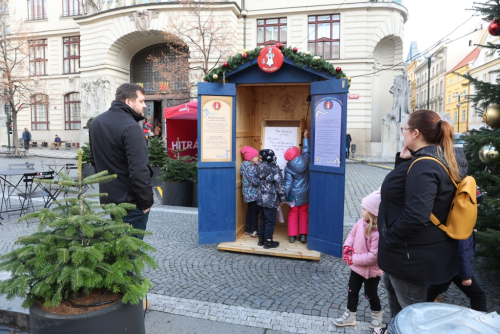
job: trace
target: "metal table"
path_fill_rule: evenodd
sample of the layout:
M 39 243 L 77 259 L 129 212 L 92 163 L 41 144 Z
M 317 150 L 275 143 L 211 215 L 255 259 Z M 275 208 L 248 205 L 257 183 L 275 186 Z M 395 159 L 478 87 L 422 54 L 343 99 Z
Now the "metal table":
M 4 219 L 3 218 L 2 214 L 6 212 L 18 211 L 20 210 L 8 210 L 7 202 L 10 197 L 16 190 L 21 191 L 18 187 L 22 180 L 25 174 L 29 174 L 38 173 L 37 171 L 30 169 L 20 169 L 18 170 L 6 170 L 0 171 L 0 189 L 2 193 L 2 196 L 0 204 L 0 219 Z M 7 179 L 8 176 L 21 176 L 16 184 L 10 182 Z M 7 191 L 6 195 L 6 190 L 9 185 L 12 187 L 12 191 Z

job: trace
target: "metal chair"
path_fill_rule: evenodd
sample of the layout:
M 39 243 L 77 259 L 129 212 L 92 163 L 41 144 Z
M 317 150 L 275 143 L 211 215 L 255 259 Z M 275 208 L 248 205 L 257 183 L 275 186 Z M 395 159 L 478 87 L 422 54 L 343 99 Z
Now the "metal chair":
M 25 170 L 23 169 L 30 170 L 34 170 L 35 163 L 31 163 L 27 162 L 23 164 L 8 164 L 8 170 Z M 9 194 L 10 194 L 10 189 L 12 188 L 11 186 L 7 186 L 8 195 Z M 8 203 L 9 201 L 9 206 L 11 205 L 10 200 L 10 196 L 7 199 Z M 12 177 L 10 176 L 8 176 L 10 182 L 12 181 Z
M 33 211 L 35 211 L 33 203 L 33 198 L 42 198 L 44 202 L 44 206 L 47 206 L 47 200 L 44 198 L 49 196 L 49 193 L 44 190 L 37 190 L 38 184 L 34 187 L 33 183 L 35 178 L 41 174 L 38 173 L 27 173 L 23 175 L 23 181 L 25 184 L 25 192 L 21 193 L 17 193 L 21 204 L 20 215 L 21 217 L 24 213 L 28 213 L 31 207 Z

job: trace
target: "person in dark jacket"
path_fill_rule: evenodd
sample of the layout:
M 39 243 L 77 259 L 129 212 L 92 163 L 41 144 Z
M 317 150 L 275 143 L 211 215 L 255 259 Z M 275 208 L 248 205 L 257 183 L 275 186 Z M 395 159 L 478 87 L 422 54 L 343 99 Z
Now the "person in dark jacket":
M 25 128 L 23 133 L 22 134 L 22 139 L 24 144 L 24 148 L 27 154 L 30 147 L 30 141 L 32 140 L 32 136 L 30 132 L 29 133 L 28 128 Z
M 147 147 L 142 129 L 137 122 L 144 120 L 145 98 L 145 91 L 141 86 L 129 83 L 118 86 L 115 99 L 112 103 L 110 109 L 94 118 L 90 124 L 90 160 L 97 173 L 104 171 L 117 175 L 117 179 L 110 182 L 99 184 L 100 193 L 108 193 L 108 196 L 100 198 L 100 204 L 116 203 L 114 204 L 129 203 L 136 205 L 136 209 L 129 210 L 123 221 L 131 224 L 134 228 L 145 230 L 147 223 L 150 209 L 154 203 L 151 179 L 153 172 L 150 166 Z
M 352 138 L 349 132 L 346 132 L 346 147 L 347 151 L 346 158 L 349 158 L 350 152 L 350 148 L 352 140 Z
M 475 237 L 474 232 L 467 240 L 458 240 L 458 251 L 459 269 L 458 273 L 451 281 L 438 285 L 430 285 L 427 292 L 427 302 L 433 302 L 437 297 L 437 296 L 447 291 L 452 282 L 470 299 L 471 309 L 484 312 L 487 312 L 486 303 L 486 297 L 485 293 L 480 286 L 477 281 L 473 276 L 473 258 L 475 251 Z M 478 206 L 482 201 L 482 195 L 478 190 L 477 195 L 477 200 Z
M 458 262 L 457 257 L 458 241 L 449 237 L 430 221 L 431 212 L 442 222 L 446 221 L 456 189 L 446 170 L 437 161 L 427 160 L 417 161 L 409 172 L 411 163 L 421 157 L 434 157 L 443 163 L 449 170 L 456 182 L 460 182 L 467 172 L 467 162 L 461 149 L 453 150 L 453 128 L 448 122 L 442 121 L 436 112 L 428 110 L 420 110 L 411 114 L 403 130 L 405 145 L 396 158 L 396 168 L 386 176 L 381 188 L 381 201 L 378 219 L 378 227 L 380 235 L 378 265 L 384 272 L 383 280 L 387 290 L 392 319 L 406 306 L 427 301 L 427 288 L 429 284 L 441 284 L 449 281 L 458 273 Z
M 55 145 L 56 147 L 56 149 L 59 150 L 59 148 L 61 145 L 62 141 L 60 137 L 56 134 L 55 137 L 53 144 L 52 142 L 52 146 L 51 150 L 55 149 L 54 148 Z
M 269 149 L 264 149 L 259 152 L 262 161 L 258 165 L 258 173 L 260 180 L 259 190 L 257 200 L 257 204 L 261 209 L 260 214 L 261 220 L 258 231 L 259 239 L 258 245 L 262 246 L 266 249 L 279 247 L 279 242 L 273 241 L 274 228 L 276 224 L 277 208 L 286 200 L 285 193 L 285 186 L 281 171 L 276 163 L 277 159 L 274 152 Z
M 302 244 L 307 242 L 308 228 L 308 215 L 309 193 L 309 168 L 310 154 L 307 136 L 308 136 L 308 129 L 304 130 L 303 152 L 301 155 L 299 149 L 295 146 L 288 149 L 285 153 L 284 158 L 288 161 L 285 170 L 285 186 L 287 201 L 294 201 L 294 206 L 289 210 L 288 221 L 288 228 L 289 242 L 294 244 L 300 232 L 299 240 Z

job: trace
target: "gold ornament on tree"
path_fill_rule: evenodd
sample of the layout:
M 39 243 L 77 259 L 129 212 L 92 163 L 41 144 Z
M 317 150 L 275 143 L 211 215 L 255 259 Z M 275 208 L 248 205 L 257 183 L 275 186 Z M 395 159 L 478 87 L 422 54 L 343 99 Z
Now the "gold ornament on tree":
M 487 145 L 483 146 L 479 152 L 479 157 L 482 162 L 488 164 L 488 165 L 492 165 L 497 163 L 500 162 L 500 154 L 498 150 L 492 145 L 490 144 L 491 145 Z
M 214 80 L 217 80 L 218 79 L 218 75 L 216 74 L 214 74 L 213 77 Z
M 496 127 L 500 127 L 500 105 L 490 105 L 483 114 L 483 122 L 487 124 L 489 126 L 494 128 Z

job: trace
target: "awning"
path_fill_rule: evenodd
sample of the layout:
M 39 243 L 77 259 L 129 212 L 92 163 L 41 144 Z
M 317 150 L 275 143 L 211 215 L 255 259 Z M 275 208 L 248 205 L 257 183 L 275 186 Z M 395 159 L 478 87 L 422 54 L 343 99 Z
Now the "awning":
M 165 119 L 184 119 L 197 120 L 198 110 L 198 101 L 193 101 L 191 102 L 172 107 L 168 108 L 165 108 L 164 112 L 165 114 Z

